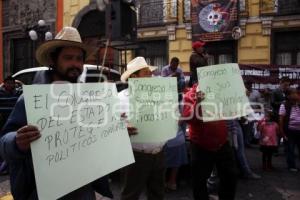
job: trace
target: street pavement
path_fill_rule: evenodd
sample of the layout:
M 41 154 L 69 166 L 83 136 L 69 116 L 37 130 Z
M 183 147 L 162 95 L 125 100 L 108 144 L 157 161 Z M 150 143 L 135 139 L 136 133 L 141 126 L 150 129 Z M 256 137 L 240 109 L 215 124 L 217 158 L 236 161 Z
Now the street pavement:
M 274 158 L 273 164 L 275 168 L 275 170 L 268 172 L 262 171 L 261 164 L 261 154 L 257 146 L 254 148 L 246 149 L 247 156 L 249 160 L 251 166 L 254 171 L 263 177 L 259 180 L 251 180 L 239 179 L 237 190 L 236 200 L 300 200 L 300 172 L 296 173 L 289 172 L 286 167 L 285 158 L 283 154 L 283 148 L 280 149 L 280 155 Z M 181 179 L 177 191 L 171 192 L 166 192 L 166 200 L 192 200 L 192 194 L 191 187 L 189 183 L 183 179 Z M 6 194 L 10 192 L 8 176 L 0 176 L 0 200 L 9 200 L 8 196 L 5 197 Z M 120 190 L 121 186 L 120 182 L 117 178 L 113 177 L 112 178 L 111 186 L 116 200 L 120 199 Z M 140 200 L 146 200 L 145 194 L 143 194 Z M 212 195 L 211 198 L 213 199 L 217 199 L 217 195 Z M 103 199 L 98 195 L 97 200 Z M 300 163 L 298 161 L 298 167 L 300 167 Z

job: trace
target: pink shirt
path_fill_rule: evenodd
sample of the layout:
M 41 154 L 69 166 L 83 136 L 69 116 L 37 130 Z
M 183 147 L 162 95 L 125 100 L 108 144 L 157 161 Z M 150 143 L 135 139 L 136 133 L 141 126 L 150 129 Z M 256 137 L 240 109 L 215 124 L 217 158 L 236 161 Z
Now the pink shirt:
M 288 127 L 290 130 L 300 130 L 300 110 L 299 106 L 292 106 L 291 111 L 290 118 L 289 122 Z M 286 111 L 285 106 L 283 103 L 280 107 L 279 111 L 279 115 L 281 116 L 285 116 L 286 115 Z
M 277 124 L 278 123 L 272 122 L 262 122 L 259 126 L 260 134 L 261 132 L 260 141 L 260 145 L 265 146 L 276 146 L 278 145 L 277 141 L 278 141 L 279 128 Z

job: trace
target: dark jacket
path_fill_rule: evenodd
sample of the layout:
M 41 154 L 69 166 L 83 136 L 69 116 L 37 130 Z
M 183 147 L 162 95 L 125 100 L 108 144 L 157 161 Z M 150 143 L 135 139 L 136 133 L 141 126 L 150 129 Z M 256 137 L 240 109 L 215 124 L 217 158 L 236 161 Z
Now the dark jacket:
M 193 85 L 194 84 L 198 82 L 197 79 L 197 69 L 198 67 L 207 66 L 208 64 L 207 59 L 201 54 L 199 54 L 195 52 L 193 52 L 190 57 L 189 61 L 190 69 L 190 77 L 189 86 L 192 87 Z
M 4 127 L 1 132 L 0 145 L 0 152 L 2 157 L 9 163 L 10 171 L 10 178 L 11 190 L 14 200 L 38 200 L 37 194 L 32 159 L 30 151 L 25 153 L 19 150 L 16 144 L 16 131 L 23 126 L 27 125 L 27 121 L 24 102 L 24 98 L 22 95 L 18 100 L 14 109 L 10 115 Z M 91 184 L 89 184 L 84 186 L 66 195 L 59 199 L 64 200 L 95 200 L 95 191 L 100 192 L 102 188 L 99 188 L 104 180 L 104 186 L 108 187 L 107 179 L 99 179 Z M 50 75 L 48 71 L 47 71 L 40 74 L 40 79 L 36 82 L 43 83 L 50 83 Z M 104 195 L 111 197 L 113 196 L 110 191 Z
M 271 99 L 271 105 L 274 113 L 278 118 L 279 109 L 281 104 L 286 100 L 285 93 L 279 88 L 277 89 L 272 92 Z

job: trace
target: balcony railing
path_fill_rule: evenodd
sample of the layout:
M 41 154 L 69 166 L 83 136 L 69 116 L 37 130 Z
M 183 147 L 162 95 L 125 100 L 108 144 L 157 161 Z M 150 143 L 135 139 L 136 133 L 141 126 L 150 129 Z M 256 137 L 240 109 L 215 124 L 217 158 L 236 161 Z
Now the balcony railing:
M 274 15 L 287 15 L 300 14 L 300 0 L 261 0 L 260 3 L 260 8 L 261 14 Z
M 278 14 L 281 15 L 288 15 L 299 14 L 300 12 L 300 0 L 278 0 Z
M 278 11 L 278 0 L 261 0 L 260 3 L 260 13 L 264 15 L 264 14 L 268 14 L 273 15 L 277 13 Z
M 138 27 L 146 27 L 157 26 L 161 26 L 167 23 L 171 23 L 172 22 L 177 21 L 177 0 L 139 0 L 137 1 L 138 23 Z
M 191 1 L 189 0 L 185 0 L 183 5 L 184 9 L 184 21 L 186 22 L 190 22 L 191 20 L 191 11 L 190 13 L 191 9 Z

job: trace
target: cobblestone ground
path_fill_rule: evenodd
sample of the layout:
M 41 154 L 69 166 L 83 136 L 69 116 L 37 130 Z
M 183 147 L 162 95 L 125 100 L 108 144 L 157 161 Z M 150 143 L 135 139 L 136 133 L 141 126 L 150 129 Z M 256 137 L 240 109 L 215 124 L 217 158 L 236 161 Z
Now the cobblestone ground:
M 289 172 L 286 168 L 285 160 L 283 154 L 283 150 L 281 149 L 279 157 L 274 157 L 274 164 L 275 170 L 271 172 L 263 172 L 261 169 L 261 154 L 258 149 L 258 147 L 251 149 L 247 149 L 247 155 L 251 166 L 254 171 L 262 176 L 262 180 L 248 180 L 240 179 L 238 184 L 236 200 L 262 200 L 266 199 L 271 200 L 300 200 L 300 172 L 294 173 Z M 166 200 L 192 200 L 191 188 L 187 183 L 182 182 L 179 186 L 178 190 L 174 192 L 170 192 L 166 193 Z M 2 176 L 0 179 L 0 197 L 10 192 L 9 185 L 8 176 Z M 120 195 L 120 184 L 118 180 L 113 179 L 112 184 L 112 189 L 116 199 L 118 200 Z M 144 194 L 140 200 L 146 200 L 146 199 Z M 212 199 L 217 199 L 217 196 L 212 196 Z M 98 195 L 97 199 L 99 200 L 102 198 Z M 298 161 L 298 167 L 300 164 Z

